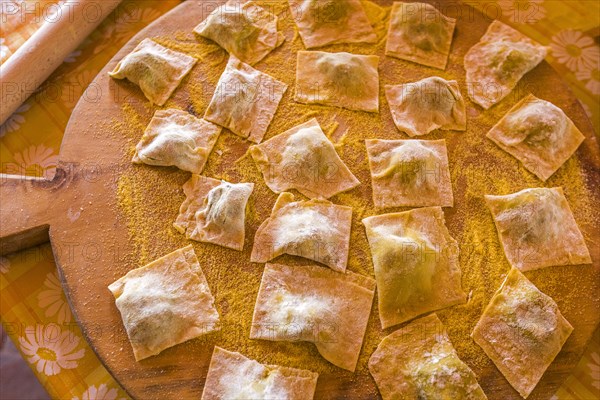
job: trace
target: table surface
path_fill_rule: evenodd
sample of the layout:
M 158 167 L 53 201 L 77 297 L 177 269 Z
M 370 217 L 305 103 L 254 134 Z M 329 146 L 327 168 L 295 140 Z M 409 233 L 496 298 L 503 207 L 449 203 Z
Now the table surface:
M 47 244 L 24 252 L 0 258 L 0 313 L 4 327 L 52 398 L 96 398 L 115 399 L 128 397 L 103 367 L 83 338 L 67 304 L 58 279 L 51 247 Z M 102 23 L 47 81 L 42 89 L 28 100 L 0 129 L 0 172 L 4 173 L 52 177 L 64 130 L 72 110 L 81 96 L 94 96 L 86 88 L 103 66 L 136 32 L 158 17 L 179 4 L 181 0 L 127 0 Z M 529 36 L 550 47 L 548 60 L 570 85 L 590 116 L 597 134 L 600 130 L 600 48 L 597 43 L 600 23 L 600 7 L 597 1 L 572 1 L 532 0 L 528 2 L 512 0 L 478 3 L 478 8 L 492 18 L 499 17 Z M 46 20 L 56 0 L 2 1 L 2 29 L 0 33 L 0 63 L 5 61 Z M 578 367 L 555 395 L 557 399 L 600 399 L 600 335 L 596 332 Z

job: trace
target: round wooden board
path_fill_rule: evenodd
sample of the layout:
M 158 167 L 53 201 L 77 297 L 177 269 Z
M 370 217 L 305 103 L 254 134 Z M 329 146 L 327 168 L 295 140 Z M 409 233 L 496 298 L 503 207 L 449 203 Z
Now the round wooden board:
M 180 187 L 190 175 L 174 169 L 131 165 L 132 149 L 155 110 L 133 84 L 108 78 L 107 73 L 146 36 L 180 50 L 214 50 L 212 55 L 199 63 L 167 104 L 202 116 L 226 61 L 226 54 L 207 41 L 195 38 L 191 30 L 223 1 L 189 1 L 168 13 L 134 37 L 100 73 L 74 111 L 64 137 L 57 176 L 52 182 L 3 177 L 0 194 L 15 200 L 2 205 L 2 252 L 18 250 L 44 241 L 48 230 L 64 288 L 72 309 L 88 341 L 103 363 L 134 399 L 200 398 L 214 344 L 254 356 L 263 362 L 305 367 L 283 357 L 282 351 L 307 352 L 320 376 L 315 398 L 377 398 L 377 389 L 365 366 L 378 341 L 394 329 L 382 331 L 376 315 L 376 298 L 359 364 L 354 374 L 328 365 L 308 343 L 281 344 L 247 339 L 250 321 L 240 319 L 253 309 L 263 266 L 248 262 L 256 227 L 270 214 L 276 195 L 269 191 L 245 154 L 249 144 L 228 132 L 223 132 L 204 174 L 235 181 L 252 178 L 257 186 L 252 197 L 244 252 L 239 252 L 199 243 L 193 243 L 224 320 L 238 322 L 239 330 L 227 330 L 181 344 L 141 362 L 136 362 L 108 285 L 128 271 L 189 243 L 171 227 L 183 198 Z M 469 304 L 438 312 L 461 358 L 474 369 L 489 399 L 518 399 L 518 395 L 468 335 L 509 267 L 500 250 L 492 221 L 482 201 L 483 194 L 503 194 L 534 186 L 563 186 L 592 254 L 594 265 L 549 268 L 526 274 L 543 291 L 554 298 L 575 331 L 529 398 L 549 399 L 577 363 L 600 318 L 599 292 L 600 224 L 596 215 L 600 205 L 598 147 L 590 124 L 580 104 L 555 71 L 545 61 L 526 76 L 513 93 L 487 112 L 467 100 L 462 59 L 467 50 L 478 41 L 491 21 L 463 4 L 446 5 L 449 16 L 461 11 L 446 72 L 383 56 L 383 45 L 334 45 L 324 50 L 380 55 L 381 103 L 379 115 L 293 103 L 296 50 L 303 48 L 286 13 L 280 23 L 288 40 L 256 67 L 290 85 L 267 135 L 267 139 L 309 118 L 311 110 L 324 126 L 335 120 L 341 125 L 332 137 L 338 140 L 346 128 L 348 145 L 338 148 L 341 156 L 362 183 L 358 188 L 333 198 L 333 202 L 354 205 L 353 238 L 349 270 L 373 276 L 371 261 L 360 218 L 393 210 L 377 210 L 371 205 L 371 189 L 363 138 L 407 138 L 394 127 L 383 93 L 383 84 L 411 82 L 433 74 L 457 80 L 468 104 L 468 132 L 437 132 L 425 137 L 447 139 L 456 207 L 444 209 L 451 234 L 460 241 L 464 291 L 470 294 Z M 588 138 L 572 159 L 545 184 L 526 171 L 517 162 L 484 137 L 486 132 L 512 105 L 529 92 L 562 108 Z M 242 297 L 229 295 L 242 291 L 245 284 L 249 291 Z M 487 237 L 476 238 L 481 229 Z M 298 262 L 289 256 L 285 262 Z M 242 335 L 234 340 L 227 336 Z

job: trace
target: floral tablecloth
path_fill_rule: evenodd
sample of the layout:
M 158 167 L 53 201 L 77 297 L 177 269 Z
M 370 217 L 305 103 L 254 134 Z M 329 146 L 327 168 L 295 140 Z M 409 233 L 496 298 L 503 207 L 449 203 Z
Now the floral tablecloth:
M 3 326 L 52 398 L 63 399 L 115 399 L 127 398 L 126 394 L 103 367 L 83 338 L 67 304 L 57 274 L 51 247 L 47 244 L 21 253 L 0 258 L 0 313 Z M 31 97 L 0 129 L 0 172 L 49 177 L 53 174 L 62 137 L 72 110 L 86 88 L 99 71 L 136 32 L 178 4 L 182 0 L 125 0 L 84 42 L 79 48 L 67 57 L 62 65 L 46 82 L 37 94 Z M 600 49 L 597 42 L 600 29 L 600 2 L 593 0 L 575 1 L 521 0 L 471 1 L 465 0 L 464 4 L 477 8 L 492 18 L 500 18 L 550 48 L 548 60 L 570 85 L 593 122 L 596 132 L 600 132 Z M 5 61 L 44 21 L 44 16 L 58 0 L 0 0 L 0 63 Z M 555 399 L 600 399 L 600 336 L 597 331 L 577 368 L 556 394 Z

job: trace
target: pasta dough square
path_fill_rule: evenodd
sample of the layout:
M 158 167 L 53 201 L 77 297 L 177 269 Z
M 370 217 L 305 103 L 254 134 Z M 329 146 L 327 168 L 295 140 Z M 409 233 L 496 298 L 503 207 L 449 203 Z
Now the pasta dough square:
M 500 196 L 486 195 L 485 200 L 493 216 L 500 240 L 507 259 L 511 265 L 523 271 L 533 270 L 550 266 L 580 264 L 591 264 L 590 254 L 561 188 L 529 188 L 516 193 Z
M 483 400 L 487 398 L 479 384 L 474 373 L 458 356 L 450 340 L 442 323 L 435 314 L 427 316 L 414 321 L 384 338 L 370 358 L 368 367 L 379 389 L 383 400 L 394 399 L 448 399 Z
M 121 60 L 109 75 L 116 79 L 126 79 L 139 86 L 146 97 L 152 104 L 163 106 L 196 63 L 196 59 L 183 53 L 171 50 L 149 39 L 143 39 L 135 49 Z
M 372 182 L 374 204 L 380 208 L 407 206 L 415 207 L 430 206 L 452 207 L 454 202 L 445 140 L 385 140 L 374 139 L 366 141 L 366 145 Z
M 448 81 L 438 77 L 430 77 L 416 82 L 399 85 L 385 85 L 386 96 L 396 127 L 411 137 L 425 135 L 437 129 L 466 131 L 466 106 L 456 81 Z
M 184 111 L 173 109 L 156 111 L 143 136 L 137 146 L 132 162 L 137 163 L 143 163 L 155 166 L 175 166 L 182 170 L 197 174 L 201 173 L 214 146 L 221 132 L 221 127 L 194 116 Z
M 547 51 L 545 47 L 534 41 L 502 22 L 494 20 L 480 41 L 471 48 L 464 57 L 464 63 L 469 96 L 474 102 L 487 109 L 500 101 L 510 93 L 524 75 L 535 67 L 545 58 Z
M 248 358 L 237 352 L 231 352 L 215 346 L 206 379 L 202 396 L 202 400 L 241 399 L 278 399 L 301 400 L 312 400 L 317 384 L 318 374 L 307 370 L 291 368 L 273 365 L 266 365 Z
M 447 17 L 430 4 L 421 3 L 394 2 L 391 13 L 386 49 L 386 55 L 428 66 L 444 70 L 446 67 L 456 23 L 456 19 Z
M 261 144 L 250 147 L 250 152 L 255 162 L 262 173 L 267 186 L 277 194 L 294 188 L 309 198 L 329 198 L 339 193 L 352 189 L 360 184 L 358 180 L 339 157 L 333 145 L 325 135 L 316 119 L 308 121 L 268 140 Z
M 328 106 L 340 107 L 353 110 L 379 113 L 379 78 L 378 69 L 379 57 L 371 55 L 357 55 L 343 52 L 339 53 L 331 53 L 316 51 L 299 51 L 297 58 L 296 93 L 294 98 L 297 102 L 309 104 L 322 104 Z
M 557 355 L 574 329 L 563 316 L 554 300 L 540 291 L 520 272 L 516 268 L 512 268 L 499 289 L 489 303 L 473 331 L 472 336 L 474 340 L 484 351 L 510 383 L 522 397 L 527 398 Z
M 354 371 L 357 363 L 366 329 L 374 294 L 375 284 L 374 280 L 368 277 L 349 272 L 341 273 L 318 266 L 288 266 L 276 264 L 266 264 L 263 275 L 254 311 L 250 338 L 277 341 L 306 341 L 314 343 L 320 354 L 329 362 L 343 369 Z
M 324 264 L 336 271 L 345 272 L 348 258 L 352 213 L 352 207 L 337 205 L 325 200 L 294 201 L 294 196 L 290 193 L 282 193 L 277 200 L 270 217 L 261 224 L 256 233 L 250 262 L 264 263 L 283 254 L 288 254 L 307 258 Z
M 384 329 L 404 322 L 426 313 L 466 302 L 466 296 L 461 287 L 461 273 L 458 261 L 459 248 L 457 242 L 450 235 L 445 225 L 442 207 L 428 207 L 413 210 L 370 217 L 363 219 L 372 255 L 378 290 L 379 316 Z
M 538 98 L 530 94 L 519 102 L 488 132 L 487 137 L 504 150 L 519 160 L 524 166 L 528 170 L 545 182 L 552 175 L 570 158 L 585 139 L 585 137 L 561 109 L 549 102 Z
M 253 65 L 264 59 L 267 55 L 285 41 L 285 36 L 277 29 L 278 21 L 277 16 L 271 13 L 253 1 L 242 2 L 238 1 L 228 1 L 227 3 L 217 8 L 202 22 L 194 29 L 194 33 L 211 40 L 215 42 L 229 53 L 245 63 Z
M 230 57 L 229 61 L 219 81 L 215 92 L 204 117 L 207 120 L 227 128 L 237 135 L 256 143 L 261 142 L 273 118 L 281 100 L 287 89 L 287 85 L 273 78 L 267 74 L 263 73 L 240 61 L 234 57 Z
M 124 276 L 108 286 L 114 296 L 137 361 L 156 355 L 168 348 L 207 333 L 219 330 L 219 316 L 214 304 L 214 299 L 193 249 L 191 245 L 175 251 L 144 266 L 130 271 Z
M 180 233 L 184 233 L 188 239 L 215 244 L 241 251 L 244 245 L 245 235 L 245 219 L 246 205 L 254 187 L 254 183 L 241 183 L 235 184 L 193 174 L 189 181 L 184 184 L 183 188 L 186 198 L 180 208 L 180 213 L 173 225 Z
M 377 38 L 360 0 L 288 0 L 291 12 L 303 42 L 306 48 L 314 48 L 336 43 L 377 43 Z

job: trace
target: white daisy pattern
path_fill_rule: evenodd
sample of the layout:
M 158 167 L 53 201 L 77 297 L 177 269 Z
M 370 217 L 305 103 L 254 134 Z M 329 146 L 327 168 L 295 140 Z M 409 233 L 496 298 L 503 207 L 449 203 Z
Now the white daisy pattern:
M 78 397 L 73 397 L 72 400 L 117 400 L 118 392 L 116 388 L 109 388 L 106 384 L 102 384 L 97 387 L 94 385 L 91 386 L 82 394 L 81 399 Z M 120 400 L 125 400 L 121 398 Z
M 592 352 L 590 355 L 591 361 L 587 365 L 590 370 L 592 380 L 592 384 L 595 388 L 600 390 L 600 355 L 596 352 Z
M 48 273 L 44 282 L 44 289 L 38 295 L 38 304 L 40 308 L 45 309 L 45 317 L 51 317 L 56 316 L 59 324 L 67 323 L 71 321 L 71 313 L 66 301 L 63 291 L 56 272 L 57 271 Z
M 0 126 L 0 138 L 4 136 L 8 133 L 18 130 L 21 125 L 25 122 L 25 118 L 22 114 L 29 110 L 32 106 L 28 104 L 22 104 L 13 114 L 13 115 L 6 120 L 5 123 Z
M 544 0 L 498 0 L 496 4 L 501 8 L 503 16 L 511 22 L 533 24 L 545 18 L 547 13 L 546 9 L 544 5 Z
M 10 269 L 11 264 L 9 259 L 5 257 L 0 257 L 0 273 L 4 274 L 8 272 Z
M 600 47 L 595 44 L 593 39 L 580 31 L 568 30 L 560 32 L 552 37 L 550 47 L 553 57 L 560 63 L 565 64 L 567 68 L 574 72 L 590 71 L 597 67 L 600 56 Z
M 54 176 L 59 156 L 54 153 L 54 149 L 41 145 L 33 145 L 23 151 L 14 155 L 17 170 L 23 175 L 51 178 Z
M 594 95 L 600 95 L 600 62 L 596 67 L 592 69 L 579 71 L 575 73 L 576 78 L 581 81 L 585 83 L 585 87 L 588 91 Z
M 62 331 L 58 325 L 54 324 L 45 325 L 39 324 L 34 327 L 27 327 L 25 330 L 25 335 L 18 338 L 21 350 L 28 362 L 36 366 L 37 372 L 49 376 L 53 376 L 58 374 L 64 369 L 73 369 L 78 367 L 77 361 L 83 357 L 85 352 L 84 348 L 77 349 L 80 343 L 81 339 L 70 331 Z

